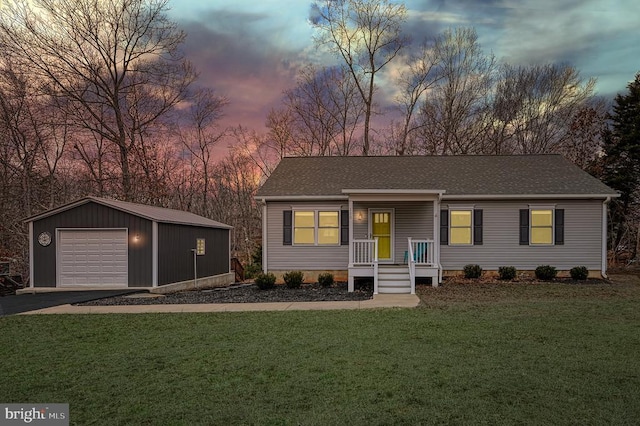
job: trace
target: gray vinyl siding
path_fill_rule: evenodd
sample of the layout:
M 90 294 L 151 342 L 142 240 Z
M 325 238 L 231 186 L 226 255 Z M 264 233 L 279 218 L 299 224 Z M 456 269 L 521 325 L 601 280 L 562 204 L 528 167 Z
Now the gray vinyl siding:
M 355 202 L 353 207 L 355 216 L 359 212 L 363 212 L 363 221 L 359 222 L 354 219 L 354 239 L 364 239 L 368 238 L 369 232 L 369 217 L 368 213 L 369 209 L 394 209 L 394 257 L 393 261 L 396 263 L 402 263 L 404 259 L 404 254 L 408 249 L 408 237 L 415 239 L 433 239 L 433 201 L 425 201 L 423 202 Z
M 162 285 L 177 282 L 186 281 L 194 278 L 193 255 L 192 249 L 196 248 L 196 239 L 205 238 L 205 255 L 197 256 L 198 277 L 201 278 L 226 273 L 230 271 L 229 238 L 229 230 L 172 224 L 158 223 L 158 285 Z
M 324 246 L 297 246 L 293 245 L 287 246 L 283 245 L 283 211 L 294 208 L 299 209 L 317 210 L 330 209 L 348 210 L 348 202 L 326 201 L 328 202 L 268 202 L 267 207 L 267 233 L 266 237 L 267 268 L 274 271 L 289 270 L 346 270 L 348 266 L 348 245 Z
M 469 246 L 461 246 L 441 245 L 441 263 L 444 270 L 460 270 L 467 264 L 479 264 L 483 269 L 494 270 L 501 266 L 512 266 L 524 270 L 531 270 L 540 265 L 548 264 L 564 271 L 575 266 L 584 265 L 590 269 L 599 270 L 601 266 L 602 254 L 602 200 L 554 201 L 532 200 L 507 202 L 497 201 L 475 202 L 471 201 L 459 202 L 443 201 L 442 208 L 452 208 L 457 205 L 466 207 L 471 206 L 483 210 L 483 245 Z M 565 217 L 564 245 L 542 246 L 519 245 L 519 209 L 528 209 L 530 205 L 555 205 L 555 209 L 564 209 Z
M 33 226 L 33 246 L 34 282 L 37 287 L 56 287 L 56 256 L 57 236 L 56 229 L 95 228 L 128 228 L 129 237 L 138 234 L 141 240 L 128 246 L 128 286 L 133 287 L 151 286 L 152 280 L 151 272 L 152 258 L 151 237 L 152 221 L 94 203 L 86 203 L 71 209 L 34 221 Z M 46 231 L 52 235 L 52 242 L 48 247 L 42 247 L 37 241 L 39 234 Z

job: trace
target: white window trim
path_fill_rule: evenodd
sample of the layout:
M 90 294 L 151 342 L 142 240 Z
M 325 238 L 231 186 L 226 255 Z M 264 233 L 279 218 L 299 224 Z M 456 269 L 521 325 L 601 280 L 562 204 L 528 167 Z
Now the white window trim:
M 474 245 L 474 240 L 473 236 L 474 228 L 474 207 L 462 206 L 448 206 L 449 221 L 448 224 L 449 241 L 448 245 L 453 246 L 461 246 L 466 247 Z M 451 213 L 454 211 L 470 211 L 471 215 L 470 232 L 470 243 L 452 243 L 451 232 L 452 226 Z M 454 227 L 457 228 L 463 228 L 461 227 Z
M 529 205 L 529 246 L 542 247 L 555 246 L 555 213 L 556 205 Z M 533 226 L 532 221 L 532 210 L 551 210 L 552 214 L 551 221 L 551 243 L 532 243 L 532 230 Z
M 338 207 L 314 208 L 294 207 L 292 210 L 292 237 L 291 235 L 292 246 L 307 247 L 317 246 L 322 247 L 335 247 L 341 245 L 341 229 L 342 225 L 341 220 L 341 209 Z M 337 228 L 338 234 L 338 240 L 336 244 L 320 244 L 318 241 L 319 229 L 323 229 L 319 225 L 319 212 L 337 212 L 338 218 L 338 224 Z M 301 212 L 314 212 L 314 243 L 295 243 L 295 231 L 296 227 L 295 222 L 295 215 L 296 211 Z M 304 228 L 309 230 L 310 228 Z

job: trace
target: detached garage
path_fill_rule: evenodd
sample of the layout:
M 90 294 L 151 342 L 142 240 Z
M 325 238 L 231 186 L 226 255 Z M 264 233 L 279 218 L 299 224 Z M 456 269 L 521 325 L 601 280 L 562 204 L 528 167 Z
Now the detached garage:
M 74 202 L 26 219 L 29 228 L 30 270 L 30 287 L 34 289 L 92 289 L 145 288 L 155 291 L 167 291 L 195 287 L 206 287 L 233 283 L 234 276 L 230 268 L 230 226 L 187 212 L 94 197 L 87 197 Z M 197 270 L 197 283 L 193 281 Z

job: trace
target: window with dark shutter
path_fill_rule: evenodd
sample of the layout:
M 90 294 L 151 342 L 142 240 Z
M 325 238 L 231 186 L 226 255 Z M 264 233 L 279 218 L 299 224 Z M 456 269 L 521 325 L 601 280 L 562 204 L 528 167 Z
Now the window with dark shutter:
M 283 211 L 283 245 L 292 245 L 292 211 Z
M 449 217 L 448 210 L 440 210 L 440 245 L 448 245 Z
M 475 209 L 473 212 L 474 216 L 473 236 L 473 240 L 474 245 L 483 245 L 483 210 L 479 209 Z
M 340 226 L 341 232 L 341 245 L 348 245 L 349 241 L 349 211 L 347 210 L 341 210 L 341 222 Z
M 556 245 L 564 245 L 564 209 L 555 209 L 555 230 L 554 241 Z
M 521 245 L 529 245 L 529 209 L 522 209 L 520 210 L 519 243 Z

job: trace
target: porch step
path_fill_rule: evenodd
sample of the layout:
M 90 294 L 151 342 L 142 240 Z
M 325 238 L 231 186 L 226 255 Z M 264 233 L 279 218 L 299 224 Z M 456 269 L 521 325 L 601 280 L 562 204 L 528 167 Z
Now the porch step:
M 411 292 L 411 287 L 409 270 L 407 266 L 388 266 L 380 266 L 378 272 L 378 293 L 383 294 L 407 294 Z

